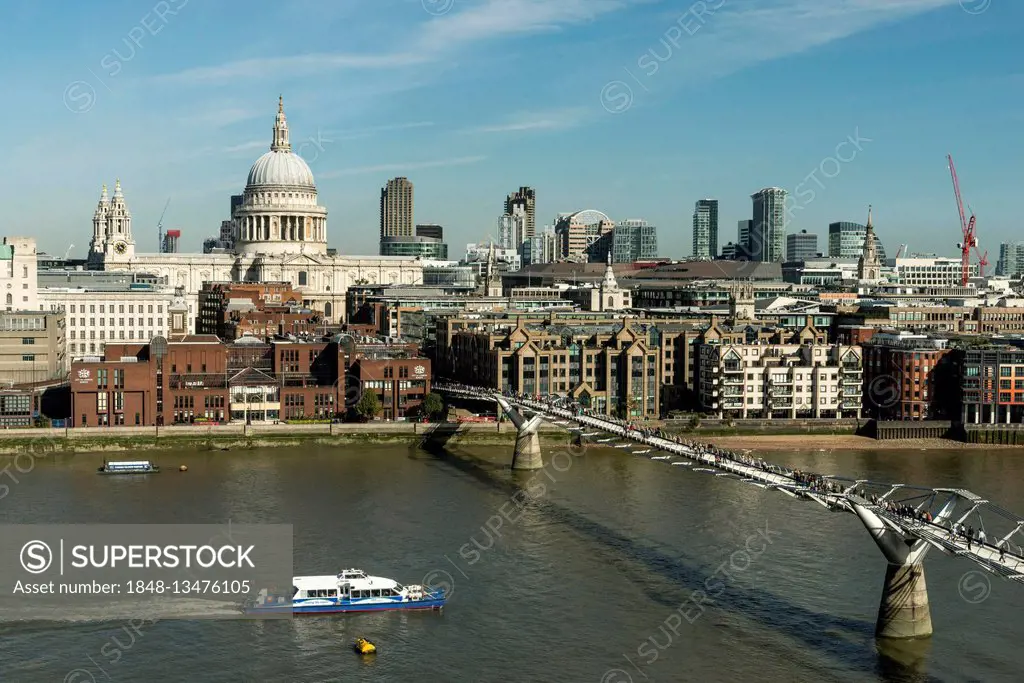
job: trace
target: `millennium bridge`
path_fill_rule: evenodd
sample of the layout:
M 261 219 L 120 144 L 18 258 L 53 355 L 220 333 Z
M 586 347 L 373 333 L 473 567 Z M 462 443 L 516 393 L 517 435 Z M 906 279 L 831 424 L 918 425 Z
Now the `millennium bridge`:
M 812 475 L 758 459 L 725 451 L 710 445 L 667 438 L 653 430 L 632 427 L 628 422 L 593 412 L 562 396 L 530 397 L 504 394 L 488 388 L 439 383 L 432 388 L 452 397 L 497 403 L 517 429 L 512 470 L 534 470 L 544 467 L 537 428 L 545 421 L 576 433 L 581 442 L 602 435 L 595 443 L 620 448 L 696 472 L 732 479 L 799 499 L 814 501 L 830 511 L 854 513 L 867 530 L 888 562 L 876 625 L 877 638 L 924 638 L 933 633 L 922 559 L 931 548 L 974 563 L 989 573 L 1024 584 L 1024 552 L 1019 544 L 1024 519 L 965 489 L 924 487 L 903 483 L 885 483 L 833 475 Z

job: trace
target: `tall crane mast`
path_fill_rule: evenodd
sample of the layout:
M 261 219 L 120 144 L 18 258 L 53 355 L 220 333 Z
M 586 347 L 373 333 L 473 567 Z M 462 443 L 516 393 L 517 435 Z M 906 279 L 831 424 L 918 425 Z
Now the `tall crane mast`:
M 962 242 L 957 245 L 961 250 L 961 286 L 967 286 L 969 279 L 971 250 L 979 253 L 976 228 L 976 216 L 972 213 L 968 221 L 964 208 L 959 187 L 959 183 L 952 156 L 947 154 L 948 163 L 951 175 L 960 219 L 962 234 Z M 984 276 L 984 267 L 988 264 L 987 257 L 987 252 L 983 255 L 979 254 L 979 274 Z
M 158 253 L 164 253 L 164 232 L 162 223 L 171 199 L 168 198 L 157 225 L 158 231 Z

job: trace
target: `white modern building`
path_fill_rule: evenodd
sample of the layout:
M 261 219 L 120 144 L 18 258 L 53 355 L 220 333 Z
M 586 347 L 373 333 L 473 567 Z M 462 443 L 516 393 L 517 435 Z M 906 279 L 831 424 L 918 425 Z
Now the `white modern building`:
M 4 299 L 4 311 L 38 310 L 37 287 L 37 256 L 35 239 L 30 237 L 4 237 L 0 249 L 0 290 Z
M 344 256 L 327 253 L 327 209 L 319 204 L 314 177 L 306 162 L 292 150 L 283 104 L 280 100 L 269 151 L 252 164 L 241 201 L 231 215 L 232 246 L 230 252 L 197 254 L 136 253 L 131 227 L 131 216 L 120 183 L 116 183 L 113 197 L 108 197 L 105 186 L 94 215 L 89 257 L 91 264 L 104 270 L 144 272 L 163 278 L 170 287 L 183 289 L 191 320 L 196 314 L 199 289 L 205 281 L 286 281 L 303 294 L 303 306 L 323 312 L 328 321 L 339 322 L 344 315 L 346 290 L 357 281 L 378 284 L 413 284 L 422 281 L 421 261 L 410 257 Z
M 65 335 L 68 358 L 102 355 L 107 342 L 147 342 L 156 336 L 166 336 L 173 331 L 182 331 L 195 328 L 194 319 L 190 321 L 187 315 L 188 305 L 182 291 L 172 287 L 160 285 L 131 285 L 119 289 L 83 287 L 47 287 L 39 290 L 40 310 L 53 312 L 64 311 L 66 318 Z
M 893 281 L 900 285 L 925 287 L 930 286 L 961 287 L 962 263 L 961 258 L 932 256 L 928 257 L 915 256 L 893 259 L 889 262 L 893 270 Z M 969 276 L 975 278 L 978 274 L 978 265 L 972 262 L 969 266 Z
M 508 267 L 501 269 L 508 272 L 520 270 L 522 263 L 518 250 L 514 249 L 499 248 L 495 245 L 482 243 L 467 243 L 466 248 L 465 263 L 469 265 L 478 264 L 485 264 L 491 256 L 493 251 L 493 257 L 496 262 L 504 264 Z

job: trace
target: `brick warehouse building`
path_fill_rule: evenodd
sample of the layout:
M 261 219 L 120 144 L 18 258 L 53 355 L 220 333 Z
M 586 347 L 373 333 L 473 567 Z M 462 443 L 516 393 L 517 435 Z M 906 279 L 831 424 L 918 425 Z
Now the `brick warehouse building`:
M 946 339 L 894 330 L 875 333 L 869 342 L 864 344 L 864 387 L 863 398 L 865 415 L 881 420 L 921 420 L 958 419 L 960 415 L 961 386 L 960 379 L 960 353 L 949 347 Z
M 267 343 L 248 336 L 227 345 L 212 335 L 189 335 L 162 342 L 156 341 L 145 344 L 108 344 L 104 357 L 89 357 L 74 361 L 71 371 L 72 426 L 155 425 L 318 419 L 332 419 L 346 412 L 346 395 L 352 405 L 364 389 L 374 389 L 382 401 L 384 419 L 396 419 L 415 412 L 429 388 L 430 362 L 416 357 L 407 347 L 395 345 L 388 354 L 381 351 L 386 345 L 365 342 L 352 345 L 348 354 L 340 337 L 317 342 L 274 341 Z M 157 349 L 165 342 L 166 354 L 159 359 Z

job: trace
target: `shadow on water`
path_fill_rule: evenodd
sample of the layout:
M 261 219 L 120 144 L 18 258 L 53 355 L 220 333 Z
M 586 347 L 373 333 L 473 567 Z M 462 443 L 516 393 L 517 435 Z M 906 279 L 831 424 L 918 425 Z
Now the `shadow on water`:
M 747 590 L 731 584 L 710 605 L 733 612 L 804 643 L 818 652 L 836 657 L 843 665 L 865 670 L 874 669 L 882 680 L 894 683 L 930 683 L 942 680 L 925 673 L 929 639 L 907 643 L 886 643 L 878 641 L 877 650 L 864 646 L 864 642 L 875 642 L 873 622 L 814 612 L 770 593 Z M 479 459 L 454 454 L 447 446 L 460 427 L 456 424 L 437 424 L 420 443 L 411 447 L 410 456 L 425 452 L 437 461 L 455 469 L 481 484 L 511 497 L 519 493 L 528 505 L 540 511 L 549 518 L 585 536 L 614 553 L 616 565 L 640 587 L 649 583 L 647 577 L 638 573 L 629 563 L 634 562 L 688 590 L 703 590 L 708 577 L 706 569 L 679 560 L 554 502 L 529 496 L 526 485 L 538 473 L 511 471 L 508 466 L 500 469 L 484 466 Z M 681 602 L 670 599 L 662 592 L 651 587 L 643 590 L 652 601 L 674 610 L 681 606 Z M 582 455 L 582 450 L 570 446 L 573 455 Z
M 876 672 L 882 680 L 897 683 L 916 683 L 920 681 L 937 680 L 929 677 L 926 673 L 927 662 L 931 647 L 931 638 L 907 640 L 892 640 L 888 639 L 876 640 L 876 646 L 878 657 Z

